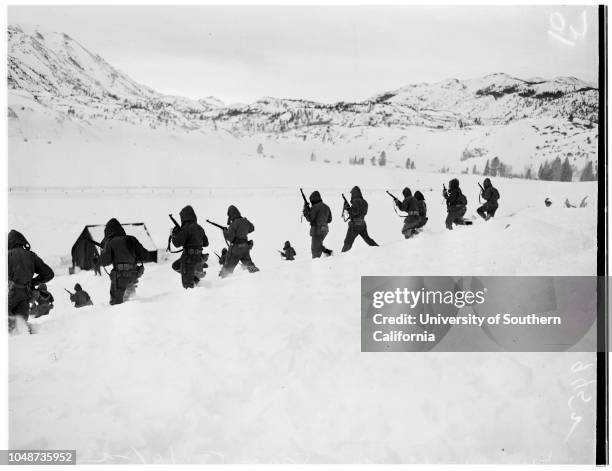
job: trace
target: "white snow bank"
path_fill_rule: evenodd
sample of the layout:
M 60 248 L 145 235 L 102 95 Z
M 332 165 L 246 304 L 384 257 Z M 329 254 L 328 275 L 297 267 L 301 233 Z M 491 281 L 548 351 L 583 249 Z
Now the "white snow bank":
M 39 320 L 40 334 L 10 338 L 10 448 L 76 448 L 80 462 L 251 462 L 468 462 L 477 463 L 592 462 L 594 446 L 594 408 L 581 411 L 582 421 L 573 431 L 567 400 L 572 396 L 573 363 L 594 361 L 592 354 L 368 354 L 360 352 L 360 275 L 491 275 L 594 274 L 596 251 L 596 208 L 562 209 L 560 199 L 582 197 L 586 191 L 595 203 L 595 184 L 570 185 L 498 180 L 503 195 L 498 218 L 449 232 L 443 229 L 443 208 L 437 191 L 428 196 L 431 223 L 416 240 L 401 240 L 401 220 L 396 217 L 385 194 L 368 189 L 370 234 L 384 246 L 371 249 L 358 240 L 351 252 L 327 259 L 309 260 L 307 226 L 299 224 L 300 195 L 258 191 L 238 198 L 239 205 L 256 225 L 254 259 L 263 270 L 253 275 L 238 269 L 234 277 L 220 281 L 214 259 L 203 288 L 183 291 L 178 277 L 167 263 L 148 265 L 135 300 L 120 306 L 108 307 L 108 279 L 83 272 L 71 277 L 62 273 L 48 285 L 58 301 L 49 318 Z M 55 227 L 42 215 L 40 198 L 12 195 L 9 220 L 29 229 L 34 248 L 48 244 L 39 254 L 58 253 L 63 232 L 86 207 L 88 216 L 110 216 L 109 200 L 95 197 L 53 199 L 54 207 L 64 209 Z M 178 200 L 194 203 L 197 211 L 221 220 L 229 197 L 216 198 L 212 196 L 128 198 L 111 209 L 121 217 L 140 213 L 158 239 L 168 233 L 167 209 L 179 210 Z M 95 306 L 73 310 L 61 290 L 79 281 L 92 296 Z M 295 262 L 280 262 L 272 249 L 279 248 L 288 233 L 299 254 Z M 345 231 L 344 222 L 333 221 L 328 245 L 338 251 Z M 214 250 L 222 248 L 220 236 L 213 227 L 210 232 Z M 548 194 L 556 203 L 548 209 L 540 202 Z

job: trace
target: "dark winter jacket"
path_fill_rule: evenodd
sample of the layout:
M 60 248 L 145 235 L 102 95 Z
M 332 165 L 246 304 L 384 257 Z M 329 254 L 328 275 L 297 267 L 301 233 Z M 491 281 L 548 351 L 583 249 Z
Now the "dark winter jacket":
M 349 219 L 354 222 L 359 221 L 363 221 L 368 211 L 368 205 L 367 201 L 363 197 L 360 189 L 357 185 L 351 189 L 351 196 L 350 205 L 347 209 L 349 215 Z
M 19 232 L 15 230 L 11 230 L 8 235 L 8 280 L 16 287 L 30 289 L 39 284 L 47 282 L 54 278 L 54 271 L 47 265 L 33 252 L 29 250 L 29 244 L 23 235 Z
M 427 217 L 427 207 L 424 196 L 423 195 L 420 191 L 416 191 L 414 196 L 417 201 L 417 206 L 419 211 L 419 215 L 421 219 L 422 219 Z
M 254 231 L 254 225 L 246 218 L 241 216 L 240 212 L 235 206 L 231 205 L 228 209 L 228 228 L 224 232 L 225 239 L 230 243 L 246 243 L 248 240 L 248 234 Z
M 403 191 L 404 200 L 400 202 L 401 201 L 396 201 L 397 207 L 402 211 L 406 213 L 407 219 L 417 219 L 419 215 L 418 204 L 416 198 L 412 194 L 410 189 L 407 186 Z
M 459 182 L 456 178 L 449 181 L 449 187 L 447 192 L 443 195 L 446 199 L 447 208 L 450 209 L 456 207 L 465 207 L 467 204 L 467 198 L 463 194 L 459 186 Z
M 285 259 L 290 261 L 294 260 L 295 256 L 296 256 L 296 252 L 293 247 L 292 248 L 290 244 L 287 240 L 283 248 L 282 255 Z
M 498 190 L 494 187 L 493 187 L 491 182 L 489 178 L 486 178 L 483 183 L 484 191 L 481 192 L 482 197 L 491 205 L 498 205 L 498 200 L 500 197 Z
M 315 232 L 320 232 L 320 228 L 332 222 L 332 214 L 330 208 L 322 200 L 318 191 L 314 191 L 310 196 L 311 208 L 305 207 L 304 210 L 304 216 L 310 223 Z
M 93 304 L 88 293 L 80 288 L 80 284 L 78 289 L 74 288 L 76 290 L 74 294 L 70 295 L 70 301 L 75 302 L 74 308 L 78 308 L 86 306 L 93 305 Z
M 125 231 L 119 222 L 114 218 L 109 220 L 105 228 L 104 248 L 103 248 L 99 258 L 99 262 L 101 266 L 107 266 L 111 264 L 115 267 L 119 264 L 137 265 L 135 263 L 149 261 L 150 257 L 148 252 L 134 236 L 126 235 Z
M 209 244 L 207 237 L 203 228 L 197 222 L 197 218 L 192 207 L 188 205 L 182 209 L 180 213 L 181 227 L 173 229 L 172 240 L 173 244 L 177 247 L 184 247 L 187 249 L 202 249 L 202 247 L 207 247 Z

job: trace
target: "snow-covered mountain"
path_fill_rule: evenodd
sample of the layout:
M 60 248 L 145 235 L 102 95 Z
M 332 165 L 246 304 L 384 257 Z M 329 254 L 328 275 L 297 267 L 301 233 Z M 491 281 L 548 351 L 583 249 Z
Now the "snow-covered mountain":
M 64 33 L 48 32 L 39 28 L 10 25 L 8 32 L 9 136 L 26 140 L 56 138 L 65 134 L 65 127 L 76 128 L 80 134 L 99 134 L 100 123 L 107 129 L 109 121 L 179 132 L 230 135 L 241 140 L 259 138 L 273 148 L 296 142 L 308 148 L 300 153 L 306 157 L 316 153 L 331 161 L 340 153 L 344 163 L 350 158 L 361 157 L 368 161 L 385 151 L 390 164 L 403 167 L 408 157 L 420 168 L 482 171 L 487 160 L 497 157 L 518 176 L 530 168 L 534 174 L 544 161 L 567 157 L 577 175 L 590 159 L 595 162 L 599 95 L 596 86 L 573 77 L 524 80 L 501 73 L 468 80 L 451 79 L 440 82 L 415 84 L 379 94 L 361 102 L 325 104 L 304 100 L 266 97 L 250 104 L 226 106 L 214 97 L 195 99 L 164 95 L 136 82 Z M 444 147 L 426 144 L 441 138 L 448 144 Z M 432 154 L 440 152 L 446 156 L 440 161 Z

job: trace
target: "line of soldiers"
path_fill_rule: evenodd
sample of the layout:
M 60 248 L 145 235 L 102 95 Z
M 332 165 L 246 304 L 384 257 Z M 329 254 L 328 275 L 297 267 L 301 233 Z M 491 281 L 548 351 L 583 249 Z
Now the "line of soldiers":
M 46 289 L 46 283 L 54 277 L 53 271 L 33 252 L 24 236 L 16 230 L 11 230 L 8 236 L 8 273 L 9 285 L 8 302 L 9 320 L 19 315 L 27 321 L 31 312 L 37 317 L 47 314 L 53 307 L 53 297 Z M 104 228 L 104 241 L 97 243 L 102 249 L 96 263 L 99 267 L 113 265 L 110 274 L 110 305 L 121 304 L 132 296 L 144 271 L 143 263 L 150 261 L 150 254 L 135 237 L 127 234 L 117 219 L 111 218 Z M 172 268 L 180 274 L 182 285 L 185 289 L 194 288 L 206 274 L 208 254 L 203 254 L 203 248 L 208 247 L 209 242 L 203 227 L 198 224 L 195 212 L 189 204 L 180 211 L 181 224 L 175 223 L 170 239 L 175 246 L 181 248 L 181 257 L 172 264 Z M 254 243 L 248 238 L 255 228 L 251 221 L 242 216 L 236 205 L 229 205 L 227 212 L 227 226 L 222 226 L 207 220 L 211 224 L 221 229 L 227 245 L 219 257 L 221 277 L 228 277 L 239 263 L 251 273 L 259 271 L 249 255 Z M 328 234 L 332 216 L 329 206 L 324 203 L 318 191 L 312 191 L 308 202 L 302 192 L 304 200 L 303 215 L 310 224 L 311 248 L 312 258 L 318 258 L 322 255 L 330 256 L 334 253 L 322 244 Z M 359 187 L 351 188 L 351 202 L 344 200 L 343 219 L 349 223 L 341 252 L 349 251 L 358 235 L 370 246 L 379 246 L 368 234 L 365 218 L 368 211 L 368 204 Z M 428 221 L 426 201 L 423 195 L 419 190 L 413 195 L 407 186 L 402 192 L 404 199 L 400 201 L 390 193 L 398 210 L 405 212 L 402 233 L 405 238 L 410 238 L 421 230 Z M 459 187 L 459 182 L 456 178 L 449 181 L 449 188 L 444 187 L 443 194 L 447 207 L 446 227 L 452 230 L 453 225 L 463 225 L 471 222 L 464 219 L 467 206 L 467 199 Z M 476 210 L 486 221 L 493 217 L 498 207 L 499 193 L 487 177 L 480 195 L 486 202 Z M 92 304 L 89 295 L 77 284 L 71 298 L 76 307 Z M 288 260 L 294 260 L 297 251 L 287 241 L 280 256 Z

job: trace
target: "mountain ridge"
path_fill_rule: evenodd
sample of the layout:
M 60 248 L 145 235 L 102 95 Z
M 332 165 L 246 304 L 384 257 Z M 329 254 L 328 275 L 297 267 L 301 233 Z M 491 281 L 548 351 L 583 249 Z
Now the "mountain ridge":
M 289 140 L 305 143 L 314 151 L 322 145 L 348 145 L 351 153 L 368 154 L 387 152 L 396 166 L 404 165 L 394 154 L 407 154 L 412 159 L 426 154 L 412 139 L 424 137 L 414 130 L 425 130 L 469 134 L 456 140 L 458 148 L 452 150 L 454 165 L 474 156 L 474 164 L 484 167 L 484 160 L 509 154 L 498 142 L 512 143 L 524 139 L 527 130 L 530 146 L 521 146 L 521 164 L 537 169 L 537 165 L 559 156 L 572 157 L 574 170 L 579 170 L 587 159 L 595 159 L 599 102 L 599 92 L 592 84 L 575 77 L 535 78 L 523 79 L 501 72 L 464 80 L 451 78 L 435 82 L 420 82 L 377 94 L 365 100 L 350 102 L 340 101 L 328 104 L 306 99 L 265 97 L 248 104 L 227 105 L 214 97 L 195 99 L 172 95 L 165 95 L 137 82 L 65 33 L 47 31 L 40 28 L 8 25 L 8 41 L 9 135 L 27 138 L 44 133 L 24 124 L 24 113 L 29 112 L 38 125 L 56 129 L 51 134 L 61 136 L 61 126 L 74 126 L 81 135 L 101 120 L 122 122 L 154 129 L 166 128 L 173 132 L 195 132 L 207 134 L 229 135 L 239 139 Z M 43 126 L 39 117 L 42 113 L 47 117 Z M 504 162 L 517 159 L 509 155 Z

